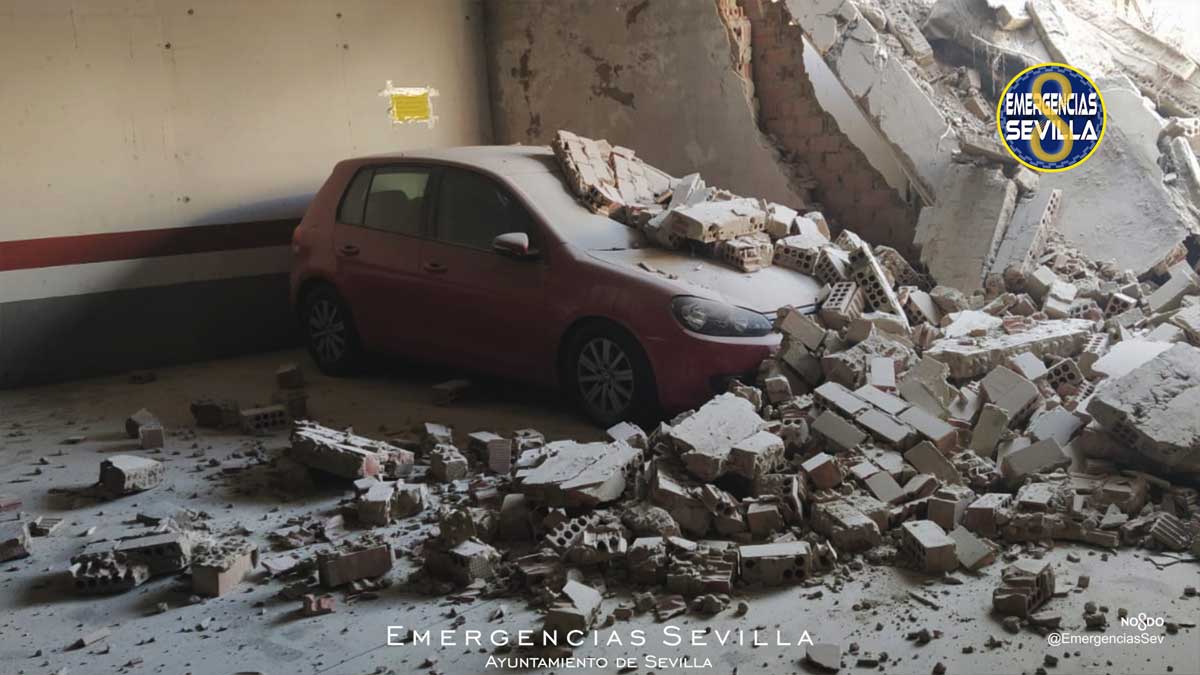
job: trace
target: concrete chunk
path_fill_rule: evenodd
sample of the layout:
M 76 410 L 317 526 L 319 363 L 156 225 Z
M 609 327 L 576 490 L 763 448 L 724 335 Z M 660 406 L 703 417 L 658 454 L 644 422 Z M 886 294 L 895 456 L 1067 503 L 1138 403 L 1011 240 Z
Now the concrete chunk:
M 815 352 L 820 349 L 825 338 L 825 328 L 817 323 L 812 317 L 794 309 L 789 309 L 783 316 L 779 323 L 779 329 L 785 336 L 797 341 L 810 351 Z
M 962 484 L 962 478 L 952 462 L 929 441 L 924 441 L 915 446 L 904 454 L 904 459 L 914 466 L 920 472 L 932 475 L 944 482 L 954 484 Z
M 988 541 L 976 535 L 965 528 L 961 527 L 949 531 L 949 537 L 954 541 L 957 558 L 964 569 L 976 571 L 990 564 L 995 560 L 997 553 L 996 548 Z
M 766 428 L 766 422 L 759 416 L 750 402 L 732 393 L 725 393 L 711 400 L 679 424 L 671 428 L 667 435 L 687 466 L 688 470 L 702 480 L 713 480 L 725 472 L 731 446 Z
M 159 449 L 165 446 L 165 431 L 161 425 L 157 423 L 140 425 L 138 432 L 139 444 L 141 448 L 146 450 L 153 449 Z
M 31 536 L 29 523 L 24 521 L 7 521 L 0 524 L 0 563 L 29 556 L 31 552 Z
M 927 518 L 942 527 L 945 531 L 950 532 L 958 526 L 966 509 L 975 498 L 975 493 L 968 487 L 961 485 L 949 485 L 935 491 L 929 498 L 926 503 Z
M 317 564 L 320 583 L 327 588 L 335 588 L 362 579 L 372 579 L 382 576 L 391 570 L 393 562 L 392 550 L 389 545 L 381 541 L 365 537 L 361 542 L 357 542 L 339 550 L 317 553 Z
M 945 338 L 938 340 L 926 350 L 925 355 L 949 365 L 951 376 L 957 379 L 974 378 L 985 374 L 1014 355 L 1024 351 L 1029 351 L 1039 358 L 1074 356 L 1081 351 L 1088 338 L 1092 335 L 1093 322 L 1083 319 L 1066 319 L 1040 322 L 1023 331 L 1010 334 L 1003 334 L 965 341 Z
M 922 208 L 913 244 L 920 249 L 920 260 L 927 265 L 932 276 L 940 283 L 968 292 L 982 288 L 983 275 L 991 268 L 993 255 L 1012 217 L 1017 195 L 1016 185 L 998 170 L 969 164 L 952 164 L 946 172 L 944 185 L 939 186 L 937 204 Z
M 268 435 L 286 429 L 289 421 L 289 414 L 285 405 L 276 404 L 240 410 L 240 425 L 244 433 L 255 435 Z
M 889 357 L 870 357 L 869 362 L 869 372 L 867 380 L 869 385 L 883 392 L 894 393 L 897 389 L 895 360 Z
M 993 591 L 993 607 L 1000 615 L 1027 617 L 1031 612 L 1047 602 L 1055 593 L 1055 577 L 1052 564 L 1045 560 L 1021 559 L 1005 568 L 1002 572 L 1000 586 Z
M 1172 347 L 1170 342 L 1157 342 L 1139 339 L 1130 339 L 1121 341 L 1111 346 L 1107 353 L 1095 360 L 1091 366 L 1091 370 L 1098 376 L 1113 379 L 1122 377 L 1154 359 Z
M 778 435 L 766 431 L 762 431 L 735 444 L 731 449 L 728 464 L 730 471 L 749 479 L 753 480 L 773 471 L 776 467 L 784 462 L 784 442 Z
M 1178 263 L 1170 268 L 1168 279 L 1147 298 L 1147 304 L 1152 313 L 1159 313 L 1178 308 L 1184 295 L 1200 293 L 1200 278 L 1185 261 Z
M 1008 359 L 1006 366 L 1023 377 L 1031 381 L 1036 380 L 1046 374 L 1048 370 L 1042 360 L 1030 352 L 1022 352 Z
M 812 525 L 813 529 L 828 538 L 839 551 L 850 552 L 862 551 L 878 545 L 881 540 L 879 527 L 876 522 L 845 501 L 836 500 L 815 505 L 813 510 Z
M 1175 344 L 1164 352 L 1121 377 L 1106 381 L 1097 389 L 1088 406 L 1088 412 L 1108 431 L 1126 445 L 1152 461 L 1170 469 L 1186 473 L 1200 473 L 1200 415 L 1195 414 L 1200 408 L 1200 349 L 1187 344 Z
M 146 408 L 142 408 L 128 417 L 125 423 L 125 430 L 130 439 L 137 439 L 139 436 L 139 430 L 143 425 L 150 424 L 157 424 L 161 425 L 157 417 Z
M 940 450 L 947 453 L 956 448 L 958 443 L 956 430 L 949 424 L 919 407 L 914 406 L 900 414 L 899 419 L 916 430 L 921 436 L 932 443 Z
M 160 462 L 147 458 L 130 455 L 116 455 L 101 462 L 99 481 L 101 488 L 112 495 L 124 495 L 139 492 L 153 488 L 160 484 L 166 471 Z
M 448 482 L 465 479 L 469 470 L 469 462 L 465 456 L 460 453 L 456 447 L 446 444 L 438 444 L 428 452 L 429 466 L 429 475 L 436 480 L 443 482 Z
M 838 281 L 833 284 L 829 295 L 821 305 L 820 316 L 824 324 L 834 329 L 841 329 L 861 315 L 864 307 L 864 297 L 862 291 L 856 283 L 851 281 Z
M 866 440 L 867 434 L 853 424 L 832 411 L 826 410 L 819 415 L 812 425 L 812 430 L 825 439 L 835 452 L 844 452 L 856 447 Z
M 869 409 L 860 413 L 856 419 L 857 423 L 869 431 L 873 437 L 886 445 L 902 450 L 909 448 L 916 442 L 917 433 L 912 426 L 895 417 L 876 409 Z
M 844 386 L 835 382 L 826 382 L 813 391 L 814 400 L 819 403 L 825 408 L 846 417 L 852 417 L 863 410 L 868 409 L 869 405 Z
M 433 576 L 451 581 L 459 585 L 467 585 L 476 580 L 488 580 L 494 575 L 496 565 L 500 559 L 500 553 L 493 547 L 476 539 L 467 539 L 451 547 L 444 549 L 428 551 L 425 560 L 425 567 Z
M 748 545 L 739 547 L 739 555 L 741 562 L 741 579 L 747 584 L 761 584 L 765 586 L 775 586 L 791 583 L 799 583 L 809 578 L 814 572 L 813 556 L 811 546 L 808 542 L 793 541 L 758 545 Z
M 1027 428 L 1027 433 L 1036 441 L 1052 438 L 1061 446 L 1066 446 L 1074 436 L 1089 420 L 1081 413 L 1077 413 L 1060 406 L 1048 411 L 1043 412 L 1032 419 Z
M 1005 479 L 1012 483 L 1017 483 L 1026 476 L 1036 473 L 1043 473 L 1069 465 L 1070 459 L 1063 451 L 1060 445 L 1052 437 L 1032 444 L 1010 450 L 999 459 L 1000 470 Z
M 1028 198 L 1021 199 L 1015 206 L 1012 218 L 999 244 L 990 269 L 991 273 L 1002 275 L 1006 278 L 1015 277 L 1024 277 L 1032 272 L 1036 263 L 1045 250 L 1050 231 L 1057 224 L 1062 202 L 1062 190 L 1040 190 Z M 1020 174 L 1033 173 L 1021 167 Z
M 560 641 L 565 642 L 567 634 L 571 632 L 586 633 L 594 625 L 598 618 L 602 599 L 600 593 L 591 587 L 570 579 L 562 588 L 562 599 L 552 604 L 545 615 L 543 630 L 551 634 L 557 635 Z
M 929 520 L 905 521 L 901 526 L 900 544 L 897 551 L 915 565 L 918 570 L 933 573 L 946 572 L 957 568 L 959 563 L 956 553 L 956 543 L 935 523 Z
M 237 427 L 240 423 L 240 408 L 238 402 L 232 399 L 219 399 L 201 398 L 191 403 L 190 410 L 198 427 L 219 429 Z
M 359 496 L 356 506 L 359 520 L 365 524 L 382 526 L 390 524 L 392 517 L 392 502 L 396 491 L 395 485 L 377 481 L 373 481 L 366 491 Z
M 854 394 L 882 411 L 891 415 L 897 415 L 910 407 L 910 403 L 899 397 L 881 390 L 871 384 L 867 384 L 855 390 Z
M 521 492 L 552 507 L 590 507 L 619 498 L 636 471 L 642 456 L 641 451 L 625 443 L 578 443 L 574 441 L 555 441 L 543 448 L 544 457 L 536 466 L 517 469 L 515 480 Z
M 808 475 L 814 486 L 820 489 L 826 489 L 834 487 L 842 481 L 841 471 L 833 457 L 825 453 L 818 453 L 803 463 L 802 468 Z
M 240 539 L 232 539 L 219 542 L 206 542 L 196 546 L 193 550 L 191 568 L 193 591 L 199 595 L 214 597 L 225 595 L 243 580 L 258 565 L 258 549 L 254 544 Z
M 988 402 L 1005 411 L 1010 419 L 1010 426 L 1027 419 L 1040 399 L 1040 394 L 1036 385 L 1009 369 L 1002 366 L 993 369 L 981 382 L 981 390 Z
M 864 482 L 873 495 L 882 502 L 889 504 L 895 504 L 901 501 L 905 495 L 904 491 L 891 475 L 886 472 L 880 471 L 866 478 Z
M 1004 493 L 987 493 L 968 505 L 963 515 L 963 526 L 974 532 L 986 537 L 994 537 L 999 534 L 1000 520 L 1003 512 L 1009 507 L 1013 499 L 1012 495 Z
M 393 453 L 408 453 L 385 442 L 372 440 L 346 431 L 337 431 L 309 421 L 297 421 L 293 427 L 289 456 L 302 464 L 324 472 L 350 480 L 380 475 L 385 455 Z M 412 459 L 409 452 L 409 464 Z

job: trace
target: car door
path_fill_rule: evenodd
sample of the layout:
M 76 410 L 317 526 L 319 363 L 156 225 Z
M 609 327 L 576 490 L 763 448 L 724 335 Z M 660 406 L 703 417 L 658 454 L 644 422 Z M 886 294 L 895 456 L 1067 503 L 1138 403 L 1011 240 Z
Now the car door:
M 421 273 L 440 301 L 429 307 L 429 320 L 437 325 L 441 359 L 470 368 L 521 378 L 531 378 L 533 368 L 542 367 L 554 356 L 538 353 L 543 350 L 545 282 L 548 262 L 544 250 L 531 257 L 519 257 L 494 251 L 491 243 L 497 235 L 520 231 L 530 236 L 531 250 L 538 250 L 545 237 L 529 212 L 508 188 L 492 178 L 464 168 L 443 167 L 438 183 L 438 196 L 433 214 L 433 229 L 421 252 Z
M 352 179 L 339 206 L 333 241 L 338 268 L 339 290 L 350 306 L 361 338 L 369 349 L 418 355 L 429 337 L 421 334 L 424 323 L 410 320 L 404 308 L 405 298 L 411 298 L 419 290 L 420 251 L 431 211 L 433 168 L 405 165 L 364 166 Z

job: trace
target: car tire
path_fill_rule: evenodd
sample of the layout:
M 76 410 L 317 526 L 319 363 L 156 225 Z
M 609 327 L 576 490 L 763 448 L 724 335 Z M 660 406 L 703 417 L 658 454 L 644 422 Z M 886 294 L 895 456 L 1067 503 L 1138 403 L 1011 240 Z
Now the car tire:
M 653 422 L 659 414 L 656 387 L 649 361 L 639 343 L 625 331 L 611 324 L 595 323 L 586 326 L 572 336 L 566 354 L 564 380 L 568 393 L 582 412 L 597 425 L 607 428 L 619 422 L 629 420 L 644 423 Z
M 361 364 L 362 354 L 361 344 L 348 306 L 332 286 L 321 285 L 307 293 L 304 298 L 300 318 L 309 352 L 320 370 L 327 375 L 342 376 L 353 374 Z

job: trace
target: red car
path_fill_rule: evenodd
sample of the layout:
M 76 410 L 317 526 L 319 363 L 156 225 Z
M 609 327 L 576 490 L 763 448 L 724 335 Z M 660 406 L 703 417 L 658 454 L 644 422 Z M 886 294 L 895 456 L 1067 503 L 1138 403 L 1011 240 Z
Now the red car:
M 576 202 L 563 180 L 552 152 L 546 147 L 502 146 L 459 148 L 349 159 L 337 164 L 293 235 L 290 295 L 317 365 L 328 374 L 352 373 L 365 351 L 387 352 L 562 388 L 596 424 L 607 425 L 626 419 L 645 420 L 695 407 L 724 388 L 729 378 L 750 373 L 780 344 L 771 322 L 778 307 L 815 305 L 818 283 L 805 275 L 774 266 L 748 275 L 709 260 L 650 246 L 639 231 L 591 212 Z

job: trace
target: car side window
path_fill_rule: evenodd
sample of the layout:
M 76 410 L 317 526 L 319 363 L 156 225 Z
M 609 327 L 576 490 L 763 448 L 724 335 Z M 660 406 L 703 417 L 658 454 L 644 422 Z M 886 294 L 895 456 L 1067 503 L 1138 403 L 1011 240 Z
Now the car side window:
M 429 169 L 409 167 L 381 167 L 374 170 L 367 196 L 362 225 L 371 228 L 405 235 L 420 235 L 424 216 L 425 200 L 430 174 Z
M 444 242 L 491 251 L 493 239 L 499 235 L 512 232 L 523 232 L 529 235 L 532 247 L 537 248 L 535 238 L 536 232 L 531 215 L 509 191 L 490 178 L 474 172 L 460 169 L 446 168 L 441 179 L 436 217 L 436 237 Z
M 374 169 L 364 168 L 358 171 L 348 186 L 340 204 L 337 217 L 338 222 L 355 225 L 362 225 L 367 192 L 370 185 Z

